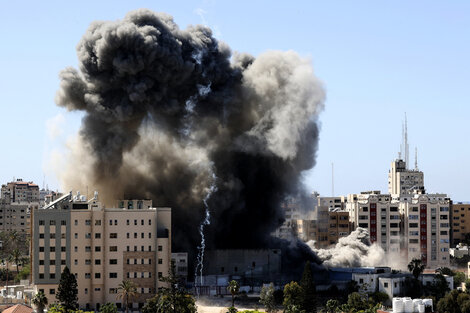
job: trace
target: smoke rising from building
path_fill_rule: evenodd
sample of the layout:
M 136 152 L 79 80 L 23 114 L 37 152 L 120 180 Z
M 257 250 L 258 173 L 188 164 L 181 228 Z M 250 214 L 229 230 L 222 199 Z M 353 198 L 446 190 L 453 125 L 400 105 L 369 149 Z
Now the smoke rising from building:
M 306 243 L 317 256 L 321 260 L 323 265 L 329 268 L 334 267 L 347 267 L 382 266 L 389 266 L 395 269 L 406 270 L 407 266 L 406 258 L 402 258 L 398 253 L 385 252 L 382 247 L 375 243 L 371 244 L 369 240 L 369 234 L 366 229 L 359 227 L 346 237 L 340 238 L 334 247 L 327 249 L 315 249 L 313 240 Z
M 138 10 L 129 13 L 122 21 L 92 23 L 78 45 L 79 69 L 67 68 L 60 73 L 61 85 L 55 100 L 59 106 L 84 112 L 80 133 L 70 147 L 66 168 L 59 173 L 64 188 L 99 190 L 101 199 L 109 206 L 118 198 L 149 198 L 158 206 L 171 206 L 173 210 L 173 237 L 178 246 L 196 247 L 198 227 L 204 216 L 203 199 L 211 185 L 212 173 L 217 177 L 217 189 L 209 200 L 211 223 L 207 228 L 208 247 L 227 248 L 252 248 L 266 246 L 271 232 L 279 226 L 283 219 L 280 203 L 286 195 L 297 193 L 302 187 L 301 180 L 302 172 L 314 166 L 318 140 L 317 118 L 323 107 L 325 95 L 322 85 L 314 75 L 310 61 L 293 52 L 268 51 L 255 58 L 246 54 L 233 54 L 228 46 L 213 37 L 210 29 L 204 26 L 191 26 L 184 30 L 178 28 L 171 16 L 146 10 Z

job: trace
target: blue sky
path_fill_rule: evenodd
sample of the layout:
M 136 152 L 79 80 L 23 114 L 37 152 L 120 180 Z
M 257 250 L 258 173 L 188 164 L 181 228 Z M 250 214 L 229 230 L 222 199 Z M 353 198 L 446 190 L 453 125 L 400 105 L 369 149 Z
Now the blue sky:
M 55 189 L 60 188 L 48 163 L 51 150 L 62 149 L 68 136 L 76 132 L 80 124 L 80 114 L 68 112 L 54 105 L 54 96 L 59 85 L 58 72 L 65 67 L 77 65 L 75 47 L 92 20 L 114 20 L 122 18 L 129 10 L 146 8 L 171 14 L 182 29 L 191 24 L 205 24 L 213 28 L 215 36 L 230 45 L 233 50 L 257 55 L 267 49 L 294 50 L 311 59 L 317 76 L 323 81 L 327 92 L 326 108 L 320 117 L 322 127 L 316 168 L 304 175 L 307 186 L 325 195 L 331 195 L 331 162 L 335 167 L 335 194 L 355 193 L 365 190 L 386 190 L 388 169 L 398 150 L 401 138 L 401 123 L 405 111 L 408 115 L 410 150 L 418 146 L 419 166 L 425 173 L 425 183 L 429 192 L 446 192 L 456 201 L 470 201 L 470 151 L 468 122 L 470 114 L 468 85 L 470 81 L 470 2 L 466 1 L 336 1 L 205 1 L 58 1 L 0 2 L 0 32 L 1 36 L 0 63 L 0 129 L 2 136 L 0 159 L 0 182 L 4 183 L 15 177 L 34 181 L 42 185 L 44 174 L 48 184 Z

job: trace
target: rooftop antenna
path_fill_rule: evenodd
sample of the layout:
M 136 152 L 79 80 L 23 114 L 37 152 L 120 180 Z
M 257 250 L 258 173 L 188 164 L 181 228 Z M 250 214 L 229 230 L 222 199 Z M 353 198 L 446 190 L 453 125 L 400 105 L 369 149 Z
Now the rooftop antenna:
M 407 123 L 407 118 L 406 113 L 405 111 L 405 116 L 404 133 L 404 139 L 405 153 L 405 157 L 406 167 L 408 170 L 409 166 L 409 149 L 408 140 Z
M 332 161 L 332 197 L 334 197 L 334 164 Z
M 415 147 L 415 171 L 418 171 L 418 156 L 417 147 Z

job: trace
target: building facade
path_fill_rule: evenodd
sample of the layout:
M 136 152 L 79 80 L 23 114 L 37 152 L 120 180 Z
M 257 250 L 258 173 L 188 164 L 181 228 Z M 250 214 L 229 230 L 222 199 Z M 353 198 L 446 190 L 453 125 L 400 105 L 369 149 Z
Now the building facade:
M 376 192 L 364 192 L 366 193 L 348 195 L 347 208 L 353 228 L 362 227 L 369 231 L 371 243 L 377 243 L 387 252 L 398 253 L 402 257 L 410 261 L 414 258 L 420 258 L 428 268 L 433 268 L 449 266 L 450 259 L 449 255 L 450 241 L 450 199 L 444 194 L 387 195 Z
M 17 179 L 16 181 L 10 182 L 1 186 L 1 198 L 9 198 L 11 202 L 39 202 L 39 189 L 38 185 L 37 185 L 32 182 L 25 182 L 21 179 Z
M 458 244 L 465 239 L 466 234 L 470 233 L 470 204 L 466 203 L 467 204 L 461 203 L 453 203 L 451 207 L 452 219 L 451 223 L 452 233 L 452 242 L 454 246 Z
M 400 159 L 397 159 L 391 163 L 391 168 L 388 175 L 388 194 L 411 194 L 417 190 L 423 193 L 425 192 L 424 183 L 424 173 L 416 168 L 412 170 L 408 169 L 406 162 Z
M 120 308 L 122 303 L 117 299 L 118 287 L 123 280 L 130 280 L 137 285 L 138 296 L 134 301 L 136 307 L 142 307 L 146 300 L 152 297 L 162 284 L 158 278 L 168 275 L 171 255 L 171 208 L 152 208 L 151 201 L 139 200 L 123 200 L 119 202 L 123 206 L 116 208 L 104 208 L 98 200 L 97 193 L 89 202 L 85 197 L 78 194 L 74 196 L 70 193 L 58 199 L 42 209 L 33 210 L 32 219 L 32 253 L 32 280 L 38 290 L 44 291 L 50 303 L 54 302 L 61 273 L 66 265 L 77 278 L 79 304 L 81 308 L 98 310 L 101 305 L 108 302 L 115 303 Z

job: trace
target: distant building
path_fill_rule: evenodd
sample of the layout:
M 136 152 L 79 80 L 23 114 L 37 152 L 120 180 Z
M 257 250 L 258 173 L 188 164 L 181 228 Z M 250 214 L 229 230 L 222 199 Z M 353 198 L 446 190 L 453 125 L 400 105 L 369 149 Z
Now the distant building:
M 424 173 L 416 168 L 412 170 L 407 169 L 407 163 L 399 158 L 391 163 L 391 168 L 388 175 L 388 194 L 412 194 L 417 192 L 415 191 L 419 191 L 419 193 L 425 193 L 424 182 Z
M 453 203 L 451 212 L 452 218 L 452 242 L 454 246 L 461 242 L 461 241 L 465 239 L 465 235 L 470 233 L 470 204 L 466 203 L 465 204 L 460 202 L 461 203 Z
M 176 273 L 176 275 L 182 279 L 182 283 L 185 284 L 187 283 L 188 275 L 188 253 L 186 252 L 178 252 L 176 253 L 172 253 L 171 256 L 172 262 L 174 262 Z
M 310 213 L 311 219 L 299 219 L 295 221 L 294 228 L 296 236 L 306 242 L 311 240 L 315 241 L 315 248 L 327 248 L 337 243 L 339 238 L 347 236 L 351 233 L 351 225 L 349 221 L 349 213 L 345 209 L 345 201 L 344 197 L 321 197 L 317 196 L 315 199 L 314 205 L 311 215 Z
M 168 275 L 171 253 L 171 208 L 153 208 L 150 200 L 121 200 L 118 208 L 104 208 L 98 200 L 98 195 L 88 201 L 85 196 L 78 194 L 74 196 L 70 193 L 63 196 L 48 204 L 42 209 L 34 209 L 32 215 L 32 249 L 31 258 L 33 283 L 49 297 L 49 304 L 54 302 L 61 273 L 66 265 L 75 274 L 78 284 L 78 297 L 80 307 L 88 310 L 97 309 L 106 302 L 116 303 L 119 309 L 122 303 L 116 299 L 120 282 L 129 279 L 137 285 L 138 296 L 134 301 L 136 307 L 142 307 L 147 299 L 153 297 L 157 290 L 162 284 L 158 278 Z
M 11 202 L 39 202 L 39 189 L 38 185 L 37 185 L 32 182 L 25 182 L 21 179 L 17 179 L 16 181 L 1 185 L 1 198 L 5 199 L 9 198 Z
M 1 186 L 0 208 L 0 231 L 15 231 L 26 236 L 26 235 L 30 233 L 30 214 L 31 210 L 36 209 L 40 206 L 39 201 L 39 189 L 37 185 L 31 182 L 24 182 L 20 179 L 13 182 L 10 182 Z

